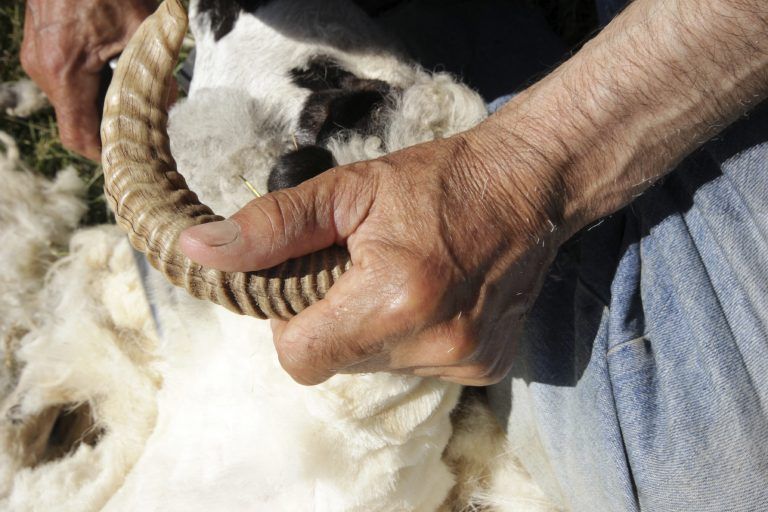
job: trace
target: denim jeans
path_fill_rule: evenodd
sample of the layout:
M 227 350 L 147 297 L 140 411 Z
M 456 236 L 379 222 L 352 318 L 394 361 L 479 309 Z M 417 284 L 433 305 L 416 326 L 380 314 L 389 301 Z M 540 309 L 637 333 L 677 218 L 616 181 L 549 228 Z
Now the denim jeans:
M 623 210 L 585 230 L 561 249 L 528 321 L 515 366 L 505 381 L 488 389 L 491 402 L 524 464 L 537 481 L 568 510 L 591 512 L 614 511 L 768 511 L 768 101 L 685 160 L 676 170 Z M 618 2 L 605 2 L 599 12 L 615 12 Z
M 768 102 L 691 156 L 663 181 L 621 211 L 580 234 L 560 251 L 529 319 L 514 368 L 506 381 L 489 389 L 490 399 L 531 474 L 568 509 L 582 511 L 768 511 L 768 218 Z

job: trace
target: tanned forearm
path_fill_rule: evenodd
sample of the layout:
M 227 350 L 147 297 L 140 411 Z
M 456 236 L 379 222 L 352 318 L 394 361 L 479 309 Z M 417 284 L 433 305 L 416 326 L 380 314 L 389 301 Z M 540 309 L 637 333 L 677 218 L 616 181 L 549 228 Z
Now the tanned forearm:
M 521 133 L 534 154 L 560 173 L 557 179 L 549 177 L 562 190 L 560 210 L 568 234 L 628 203 L 693 150 L 768 96 L 768 4 L 762 0 L 637 0 L 605 30 L 547 78 L 524 93 L 485 124 L 493 131 L 519 139 Z M 519 149 L 519 140 L 511 141 Z

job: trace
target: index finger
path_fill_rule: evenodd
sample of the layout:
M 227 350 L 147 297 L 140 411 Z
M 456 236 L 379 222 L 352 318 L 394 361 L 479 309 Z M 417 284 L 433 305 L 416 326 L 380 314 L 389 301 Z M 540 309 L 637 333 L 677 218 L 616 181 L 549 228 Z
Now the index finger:
M 435 317 L 440 306 L 436 298 L 440 295 L 441 281 L 424 268 L 425 263 L 408 257 L 406 251 L 400 251 L 393 246 L 381 247 L 375 240 L 355 247 L 352 253 L 354 263 L 351 269 L 336 282 L 324 299 L 311 306 L 287 323 L 277 328 L 275 343 L 281 363 L 287 372 L 300 383 L 310 385 L 321 383 L 335 374 L 349 370 L 354 373 L 401 369 L 410 363 L 406 360 L 393 360 L 392 353 L 417 339 Z

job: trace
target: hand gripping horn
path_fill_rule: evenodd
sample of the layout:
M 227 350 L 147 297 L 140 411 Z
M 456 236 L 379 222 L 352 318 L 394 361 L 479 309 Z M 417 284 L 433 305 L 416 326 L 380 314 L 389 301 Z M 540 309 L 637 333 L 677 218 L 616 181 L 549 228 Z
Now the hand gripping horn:
M 271 269 L 254 272 L 224 272 L 198 265 L 185 256 L 178 248 L 178 237 L 188 227 L 223 219 L 201 203 L 178 172 L 168 144 L 166 108 L 170 79 L 187 27 L 187 14 L 179 0 L 165 0 L 154 14 L 144 21 L 121 56 L 106 97 L 101 132 L 103 147 L 102 157 L 105 179 L 105 193 L 120 225 L 126 231 L 134 248 L 146 254 L 150 263 L 175 285 L 182 286 L 195 297 L 212 301 L 238 313 L 263 318 L 288 319 L 323 297 L 332 285 L 351 264 L 348 253 L 340 247 L 334 247 L 290 261 Z

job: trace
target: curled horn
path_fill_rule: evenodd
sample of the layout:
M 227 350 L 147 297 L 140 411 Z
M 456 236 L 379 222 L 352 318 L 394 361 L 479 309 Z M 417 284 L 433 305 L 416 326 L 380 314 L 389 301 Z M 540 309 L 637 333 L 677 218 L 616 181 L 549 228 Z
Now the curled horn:
M 323 297 L 332 285 L 351 264 L 348 252 L 336 246 L 289 262 L 271 269 L 255 272 L 223 272 L 197 265 L 178 249 L 178 237 L 188 227 L 223 219 L 201 203 L 178 172 L 168 144 L 166 107 L 170 80 L 187 27 L 187 14 L 179 0 L 166 0 L 139 28 L 122 55 L 107 94 L 101 131 L 103 146 L 102 158 L 105 178 L 105 193 L 120 225 L 128 233 L 131 244 L 146 255 L 151 264 L 175 285 L 182 286 L 195 297 L 212 301 L 238 313 L 263 318 L 288 319 Z

